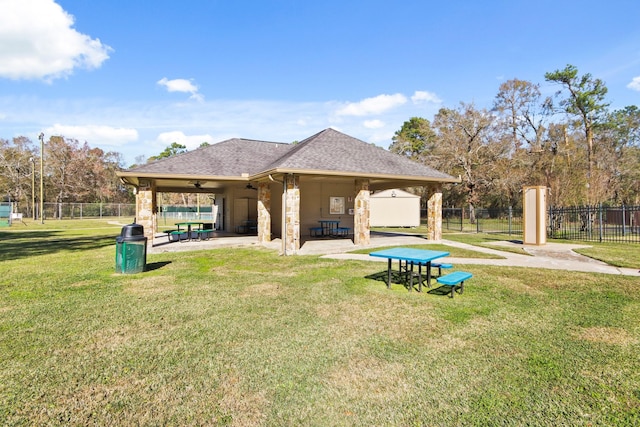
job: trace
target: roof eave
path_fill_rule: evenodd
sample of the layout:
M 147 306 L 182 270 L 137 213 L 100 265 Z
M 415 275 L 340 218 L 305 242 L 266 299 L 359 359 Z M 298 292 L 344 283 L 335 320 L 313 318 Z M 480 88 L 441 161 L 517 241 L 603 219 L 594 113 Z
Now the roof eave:
M 239 176 L 202 175 L 180 174 L 170 174 L 142 172 L 117 171 L 116 174 L 122 181 L 131 185 L 138 185 L 140 179 L 152 179 L 173 180 L 204 181 L 248 181 L 252 179 L 249 174 L 243 174 Z
M 256 180 L 276 175 L 289 174 L 314 175 L 348 177 L 377 179 L 402 181 L 421 182 L 461 183 L 461 177 L 456 178 L 449 176 L 448 178 L 442 177 L 436 177 L 409 175 L 381 174 L 374 173 L 356 172 L 328 170 L 302 169 L 277 168 L 253 175 L 251 179 Z

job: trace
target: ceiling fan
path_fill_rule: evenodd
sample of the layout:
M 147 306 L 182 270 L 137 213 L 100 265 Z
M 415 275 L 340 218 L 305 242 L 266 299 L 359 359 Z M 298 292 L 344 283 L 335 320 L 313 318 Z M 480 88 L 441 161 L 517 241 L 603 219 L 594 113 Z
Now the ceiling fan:
M 253 190 L 257 190 L 256 186 L 255 188 L 251 183 L 248 183 L 245 188 L 248 189 Z

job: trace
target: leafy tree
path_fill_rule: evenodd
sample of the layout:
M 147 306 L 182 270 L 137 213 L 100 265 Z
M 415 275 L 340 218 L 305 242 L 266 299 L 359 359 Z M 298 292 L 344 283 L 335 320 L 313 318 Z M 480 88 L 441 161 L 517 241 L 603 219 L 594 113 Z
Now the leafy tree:
M 629 204 L 635 204 L 640 202 L 640 163 L 637 155 L 640 150 L 640 109 L 636 106 L 629 106 L 621 110 L 617 110 L 611 113 L 603 129 L 598 133 L 602 141 L 601 146 L 603 152 L 598 158 L 602 168 L 606 170 L 608 179 L 604 184 L 609 191 L 611 199 L 620 203 Z
M 122 155 L 114 152 L 105 152 L 98 148 L 91 148 L 86 142 L 82 145 L 76 140 L 67 140 L 63 137 L 55 136 L 44 142 L 44 177 L 45 202 L 114 202 L 131 203 L 133 195 L 130 190 L 122 185 L 115 172 L 122 166 Z M 20 136 L 10 141 L 0 139 L 0 191 L 22 205 L 22 211 L 33 212 L 31 200 L 33 191 L 39 200 L 40 162 L 39 144 L 34 144 L 28 138 Z M 32 178 L 35 178 L 36 188 L 32 188 Z M 24 206 L 32 208 L 26 210 Z
M 596 128 L 606 117 L 607 108 L 609 104 L 604 101 L 608 90 L 602 80 L 593 78 L 589 73 L 579 76 L 577 68 L 572 65 L 567 65 L 564 69 L 546 73 L 545 77 L 546 81 L 560 83 L 566 91 L 566 96 L 560 100 L 559 104 L 563 111 L 577 120 L 576 125 L 581 128 L 584 133 L 587 156 L 586 184 L 588 189 L 587 194 L 587 200 L 589 204 L 595 203 L 598 196 L 594 189 L 594 173 L 595 169 L 594 154 L 594 133 Z M 559 91 L 556 95 L 561 95 L 564 91 Z
M 148 161 L 154 161 L 170 157 L 186 152 L 186 146 L 178 143 L 174 141 L 170 146 L 166 147 L 160 154 L 156 156 L 152 156 L 148 158 Z
M 537 164 L 544 176 L 543 184 L 551 190 L 548 201 L 549 205 L 558 206 L 574 206 L 583 202 L 584 187 L 583 172 L 586 166 L 586 154 L 583 150 L 579 150 L 578 146 L 581 142 L 581 135 L 574 133 L 568 133 L 566 123 L 551 123 L 545 134 L 543 146 L 544 150 L 540 154 L 541 159 Z
M 404 122 L 400 130 L 397 131 L 392 139 L 393 142 L 389 149 L 392 152 L 406 156 L 414 160 L 420 160 L 425 154 L 432 151 L 436 141 L 436 134 L 432 128 L 430 122 L 426 119 L 418 117 L 413 117 L 408 121 Z
M 32 186 L 32 173 L 35 168 L 33 161 L 39 161 L 39 157 L 37 151 L 28 138 L 20 136 L 15 138 L 11 142 L 0 138 L 0 194 L 7 195 L 11 200 L 22 202 L 27 206 L 31 206 Z
M 61 209 L 61 203 L 87 199 L 86 198 L 89 191 L 89 187 L 84 179 L 84 173 L 85 163 L 83 158 L 79 154 L 79 149 L 77 140 L 66 141 L 64 137 L 58 136 L 52 136 L 45 145 L 45 157 L 46 195 L 45 200 L 50 201 L 55 201 Z M 61 218 L 61 211 L 56 215 Z

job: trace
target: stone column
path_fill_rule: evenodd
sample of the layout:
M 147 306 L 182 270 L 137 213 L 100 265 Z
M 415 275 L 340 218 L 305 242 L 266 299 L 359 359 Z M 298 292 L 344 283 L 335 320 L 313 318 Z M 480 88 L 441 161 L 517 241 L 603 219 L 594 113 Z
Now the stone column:
M 157 230 L 156 215 L 156 199 L 155 182 L 147 180 L 140 180 L 140 184 L 137 188 L 136 197 L 136 223 L 143 226 L 145 235 L 151 243 Z
M 428 198 L 427 205 L 427 228 L 428 226 L 427 236 L 428 240 L 439 242 L 442 240 L 442 192 L 441 185 L 428 186 L 427 193 Z
M 257 209 L 258 221 L 258 243 L 263 244 L 271 241 L 271 191 L 269 183 L 263 182 L 258 183 L 258 205 Z
M 285 178 L 285 188 L 283 206 L 284 225 L 282 235 L 282 251 L 284 255 L 293 255 L 297 253 L 300 248 L 300 200 L 299 177 L 289 173 Z
M 370 244 L 370 201 L 369 180 L 365 179 L 357 179 L 355 182 L 355 190 L 356 194 L 354 210 L 354 244 L 357 245 L 366 246 Z

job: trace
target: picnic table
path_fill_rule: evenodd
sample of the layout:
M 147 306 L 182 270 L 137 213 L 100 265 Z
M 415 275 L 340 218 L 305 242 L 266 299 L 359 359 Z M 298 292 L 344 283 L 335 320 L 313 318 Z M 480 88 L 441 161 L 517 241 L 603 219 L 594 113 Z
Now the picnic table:
M 192 227 L 196 225 L 198 230 L 201 229 L 204 223 L 199 221 L 188 221 L 186 222 L 180 222 L 175 224 L 177 227 L 179 232 L 181 231 L 180 227 L 186 227 L 187 237 L 189 240 L 193 237 L 192 234 Z
M 321 229 L 321 235 L 324 236 L 332 236 L 337 234 L 336 232 L 339 226 L 340 221 L 338 220 L 319 220 L 318 222 L 320 223 Z
M 368 255 L 375 257 L 388 258 L 387 288 L 391 288 L 392 264 L 393 260 L 399 260 L 399 272 L 401 276 L 405 273 L 409 276 L 410 282 L 409 287 L 409 291 L 413 289 L 414 264 L 418 264 L 418 290 L 421 291 L 422 285 L 422 266 L 426 266 L 426 282 L 429 287 L 431 280 L 431 262 L 436 259 L 448 256 L 451 253 L 444 251 L 439 251 L 399 247 L 372 252 Z

